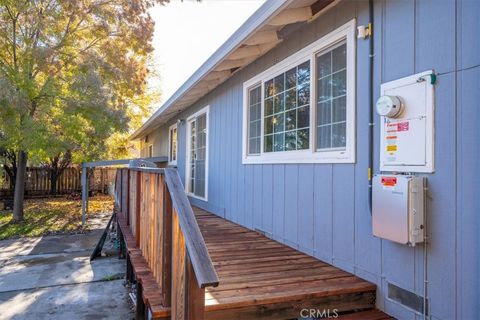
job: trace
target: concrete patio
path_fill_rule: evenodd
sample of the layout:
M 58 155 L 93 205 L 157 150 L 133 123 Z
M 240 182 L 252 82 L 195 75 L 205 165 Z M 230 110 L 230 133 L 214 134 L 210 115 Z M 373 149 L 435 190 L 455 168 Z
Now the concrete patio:
M 0 241 L 0 319 L 132 319 L 131 304 L 123 284 L 125 261 L 119 260 L 116 256 L 100 257 L 90 263 L 89 257 L 103 230 L 97 230 L 87 234 L 41 237 Z

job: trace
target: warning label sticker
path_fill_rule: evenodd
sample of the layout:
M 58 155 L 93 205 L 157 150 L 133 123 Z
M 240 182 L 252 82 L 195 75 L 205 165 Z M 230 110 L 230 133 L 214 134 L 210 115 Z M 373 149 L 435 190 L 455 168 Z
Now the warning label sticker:
M 393 133 L 397 132 L 397 123 L 387 123 L 386 128 L 386 132 L 389 133 Z
M 409 122 L 400 122 L 398 123 L 397 124 L 397 130 L 398 132 L 407 131 L 409 130 Z
M 397 151 L 397 145 L 387 145 L 386 147 L 388 152 L 393 152 Z
M 397 178 L 395 177 L 387 177 L 383 176 L 385 177 L 381 177 L 381 182 L 384 187 L 394 187 L 397 183 Z

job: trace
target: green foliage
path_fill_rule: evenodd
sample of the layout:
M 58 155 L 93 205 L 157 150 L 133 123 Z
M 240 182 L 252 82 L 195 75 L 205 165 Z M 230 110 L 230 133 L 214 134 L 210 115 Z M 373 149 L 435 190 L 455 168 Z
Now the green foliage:
M 116 149 L 108 139 L 113 136 L 118 141 L 123 136 L 142 118 L 150 111 L 148 106 L 152 98 L 146 93 L 146 81 L 149 71 L 147 67 L 152 50 L 153 22 L 147 12 L 148 8 L 158 1 L 150 0 L 84 0 L 38 0 L 30 1 L 0 0 L 0 132 L 2 136 L 0 148 L 28 151 L 32 161 L 39 162 L 71 149 L 75 161 L 95 160 Z

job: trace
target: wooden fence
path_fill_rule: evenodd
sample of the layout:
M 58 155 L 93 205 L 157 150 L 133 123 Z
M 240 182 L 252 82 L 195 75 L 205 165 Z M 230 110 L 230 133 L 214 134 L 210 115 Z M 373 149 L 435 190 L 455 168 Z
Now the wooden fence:
M 26 172 L 25 189 L 25 197 L 47 196 L 51 194 L 50 169 L 41 167 L 29 167 Z M 57 190 L 56 194 L 67 194 L 81 191 L 81 169 L 76 167 L 70 167 L 65 169 L 58 179 L 57 184 Z M 116 172 L 116 168 L 96 168 L 89 173 L 89 190 L 95 192 L 108 193 L 108 186 L 114 182 Z M 10 189 L 10 180 L 8 174 L 4 171 L 0 171 L 0 198 L 4 198 L 13 196 L 13 190 Z
M 209 255 L 202 235 L 176 169 L 125 168 L 119 169 L 116 176 L 115 191 L 115 208 L 120 219 L 126 222 L 127 231 L 132 234 L 135 241 L 135 247 L 139 249 L 160 289 L 158 293 L 162 298 L 163 306 L 171 309 L 171 319 L 203 319 L 205 287 L 218 285 L 218 278 Z

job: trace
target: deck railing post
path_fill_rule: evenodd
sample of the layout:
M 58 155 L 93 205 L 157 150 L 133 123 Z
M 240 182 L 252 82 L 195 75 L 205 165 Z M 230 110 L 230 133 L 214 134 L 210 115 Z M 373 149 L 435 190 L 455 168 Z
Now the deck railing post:
M 162 197 L 163 202 L 162 219 L 162 245 L 162 255 L 161 260 L 162 265 L 161 286 L 163 302 L 165 307 L 171 307 L 172 272 L 172 202 L 167 185 L 166 184 L 165 179 L 163 179 L 163 193 Z
M 179 223 L 175 209 L 172 218 L 172 297 L 171 320 L 203 320 L 205 307 L 204 301 L 205 295 L 205 289 L 199 287 L 186 245 L 184 236 Z
M 124 214 L 127 221 L 127 225 L 128 225 L 130 206 L 129 199 L 130 201 L 129 193 L 130 195 L 130 170 L 126 169 L 126 177 L 127 181 L 126 185 L 127 191 L 125 195 L 125 201 L 126 207 L 124 211 Z
M 135 221 L 136 219 L 135 228 L 135 232 L 136 242 L 137 246 L 140 246 L 140 220 L 141 206 L 141 202 L 142 196 L 141 198 L 142 190 L 141 192 L 142 180 L 142 172 L 139 171 L 135 174 L 137 175 L 136 188 L 136 195 L 135 216 Z
M 200 288 L 191 262 L 190 257 L 187 252 L 186 259 L 187 257 L 186 270 L 186 284 L 185 286 L 187 291 L 186 295 L 187 303 L 186 305 L 188 318 L 186 319 L 193 320 L 204 320 L 205 314 L 205 288 Z

